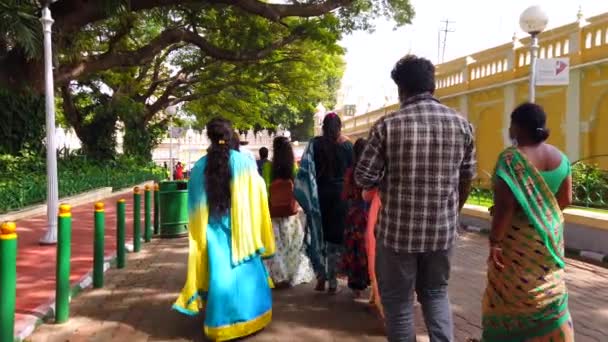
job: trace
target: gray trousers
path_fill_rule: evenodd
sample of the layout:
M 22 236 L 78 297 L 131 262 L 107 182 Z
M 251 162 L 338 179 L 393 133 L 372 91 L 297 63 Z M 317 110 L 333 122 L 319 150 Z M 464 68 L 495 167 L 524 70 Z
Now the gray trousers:
M 448 250 L 423 253 L 398 253 L 384 246 L 378 241 L 376 248 L 376 271 L 381 300 L 384 309 L 388 340 L 390 342 L 416 342 L 414 319 L 413 300 L 414 289 L 416 291 L 417 297 L 422 306 L 425 321 L 431 342 L 454 342 L 452 313 L 447 290 L 450 271 L 450 265 L 452 250 Z

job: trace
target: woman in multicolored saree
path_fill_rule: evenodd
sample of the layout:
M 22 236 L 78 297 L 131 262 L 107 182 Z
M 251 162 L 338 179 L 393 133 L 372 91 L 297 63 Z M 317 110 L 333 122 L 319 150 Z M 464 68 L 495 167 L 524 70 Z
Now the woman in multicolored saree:
M 197 315 L 201 306 L 205 309 L 204 333 L 213 341 L 223 341 L 235 339 L 257 332 L 270 323 L 272 314 L 271 281 L 261 258 L 271 256 L 275 249 L 274 239 L 267 199 L 266 186 L 258 173 L 256 164 L 248 157 L 229 148 L 232 131 L 231 123 L 222 119 L 215 119 L 207 125 L 208 136 L 211 142 L 207 155 L 198 161 L 192 171 L 188 189 L 190 251 L 186 283 L 173 308 L 186 315 Z
M 276 252 L 274 258 L 264 261 L 276 288 L 283 288 L 296 286 L 303 283 L 308 283 L 314 279 L 314 275 L 310 261 L 304 252 L 305 224 L 305 216 L 301 211 L 294 215 L 282 217 L 272 217 L 273 232 L 275 236 Z M 276 137 L 273 142 L 273 162 L 266 162 L 263 166 L 262 174 L 268 188 L 269 196 L 273 196 L 271 184 L 276 180 L 294 180 L 297 170 L 294 159 L 294 153 L 289 139 L 285 137 Z
M 549 135 L 546 125 L 546 114 L 540 106 L 526 102 L 514 110 L 511 116 L 510 136 L 516 143 L 501 154 L 497 163 L 494 179 L 495 205 L 492 210 L 493 217 L 490 238 L 490 255 L 488 263 L 487 285 L 483 301 L 482 317 L 483 333 L 482 340 L 492 342 L 534 342 L 549 341 L 553 342 L 574 341 L 573 325 L 568 306 L 568 295 L 565 282 L 564 238 L 563 233 L 564 221 L 562 210 L 570 204 L 572 195 L 570 163 L 565 155 L 556 148 L 545 142 Z

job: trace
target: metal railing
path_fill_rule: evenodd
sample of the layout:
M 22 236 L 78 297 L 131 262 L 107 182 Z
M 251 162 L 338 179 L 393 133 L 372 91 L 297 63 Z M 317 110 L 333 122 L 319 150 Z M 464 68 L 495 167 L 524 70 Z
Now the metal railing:
M 587 163 L 586 161 L 593 160 L 597 162 L 599 158 L 608 158 L 608 154 L 607 155 L 595 156 L 585 158 L 572 163 L 573 185 L 573 206 L 583 207 L 593 209 L 608 210 L 608 170 L 601 169 L 599 165 Z M 493 203 L 493 194 L 491 182 L 492 177 L 490 173 L 484 170 L 481 173 L 479 178 L 475 180 L 467 203 L 490 207 Z
M 152 169 L 132 170 L 112 170 L 109 168 L 104 168 L 95 173 L 83 174 L 72 172 L 64 172 L 59 175 L 59 194 L 60 198 L 75 195 L 98 188 L 109 187 L 116 189 L 126 188 L 136 184 L 151 180 L 159 181 L 165 177 L 161 172 Z M 46 200 L 46 177 L 39 175 L 26 175 L 6 181 L 0 182 L 0 213 L 4 213 L 12 210 L 17 210 L 27 206 L 42 203 Z

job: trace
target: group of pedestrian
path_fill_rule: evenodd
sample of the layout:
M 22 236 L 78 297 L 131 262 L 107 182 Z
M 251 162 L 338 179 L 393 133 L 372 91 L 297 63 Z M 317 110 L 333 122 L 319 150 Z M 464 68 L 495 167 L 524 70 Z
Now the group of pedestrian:
M 378 120 L 370 130 L 368 138 L 352 142 L 342 134 L 340 117 L 332 112 L 323 119 L 322 134 L 309 142 L 298 167 L 289 138 L 277 137 L 273 143 L 271 160 L 269 149 L 261 149 L 257 164 L 235 147 L 233 129 L 228 121 L 216 118 L 208 124 L 207 130 L 211 143 L 208 154 L 194 165 L 189 187 L 190 251 L 186 284 L 173 308 L 192 316 L 205 307 L 205 334 L 216 341 L 239 338 L 256 332 L 270 323 L 272 310 L 271 287 L 292 287 L 316 279 L 314 290 L 334 295 L 340 291 L 338 278 L 343 273 L 354 296 L 359 297 L 370 287 L 370 301 L 385 325 L 389 342 L 415 342 L 413 299 L 420 301 L 430 341 L 454 341 L 454 328 L 448 290 L 452 258 L 458 233 L 459 215 L 468 197 L 477 168 L 473 127 L 464 117 L 435 99 L 435 68 L 428 60 L 409 55 L 398 61 L 390 75 L 399 89 L 400 109 Z M 493 182 L 495 197 L 492 215 L 486 288 L 482 305 L 482 341 L 574 341 L 573 326 L 569 311 L 564 275 L 563 209 L 570 204 L 572 196 L 570 164 L 566 156 L 556 148 L 546 143 L 549 133 L 543 108 L 533 103 L 523 103 L 512 112 L 510 132 L 514 144 L 498 156 Z

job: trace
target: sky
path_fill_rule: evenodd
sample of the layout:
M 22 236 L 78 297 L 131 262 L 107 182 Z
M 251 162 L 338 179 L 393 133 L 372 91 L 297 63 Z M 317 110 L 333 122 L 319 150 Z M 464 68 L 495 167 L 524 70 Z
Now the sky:
M 345 59 L 347 64 L 341 88 L 346 103 L 356 104 L 358 115 L 379 107 L 387 103 L 391 104 L 397 102 L 396 89 L 390 77 L 390 71 L 397 60 L 405 54 L 412 53 L 430 59 L 435 64 L 438 60 L 438 32 L 443 20 L 453 21 L 448 27 L 455 32 L 447 33 L 447 40 L 444 62 L 509 42 L 510 42 L 515 32 L 520 39 L 528 35 L 519 29 L 519 17 L 522 11 L 531 5 L 540 5 L 549 17 L 548 29 L 575 22 L 580 6 L 585 19 L 608 11 L 608 0 L 537 0 L 533 1 L 517 0 L 410 0 L 417 14 L 410 25 L 394 30 L 394 23 L 387 20 L 378 20 L 375 33 L 357 32 L 343 38 L 341 44 L 347 51 Z

